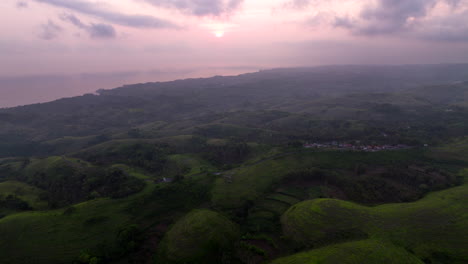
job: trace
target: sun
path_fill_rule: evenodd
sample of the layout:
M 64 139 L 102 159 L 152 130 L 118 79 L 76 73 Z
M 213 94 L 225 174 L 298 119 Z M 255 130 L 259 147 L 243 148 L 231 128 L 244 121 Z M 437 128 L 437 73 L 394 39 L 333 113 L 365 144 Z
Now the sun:
M 223 23 L 219 21 L 211 20 L 213 21 L 206 21 L 206 23 L 202 24 L 200 24 L 201 27 L 207 29 L 207 33 L 211 34 L 214 37 L 219 39 L 225 37 L 226 37 L 227 34 L 231 35 L 231 33 L 240 25 L 229 23 Z
M 224 36 L 225 32 L 221 30 L 218 30 L 213 32 L 214 36 L 218 38 L 222 38 Z

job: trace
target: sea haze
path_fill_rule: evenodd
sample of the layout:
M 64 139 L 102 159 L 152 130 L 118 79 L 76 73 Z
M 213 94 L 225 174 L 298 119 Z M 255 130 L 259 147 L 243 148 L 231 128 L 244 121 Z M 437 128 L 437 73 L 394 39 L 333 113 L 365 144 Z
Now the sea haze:
M 243 66 L 237 67 L 205 68 L 200 69 L 158 70 L 141 72 L 135 71 L 121 72 L 99 73 L 66 74 L 48 75 L 36 75 L 9 77 L 0 77 L 0 108 L 6 108 L 37 103 L 41 103 L 63 98 L 77 96 L 89 93 L 93 93 L 100 89 L 109 89 L 118 87 L 127 84 L 153 82 L 161 82 L 179 79 L 191 78 L 208 77 L 218 75 L 235 75 L 248 72 L 256 71 L 260 68 Z

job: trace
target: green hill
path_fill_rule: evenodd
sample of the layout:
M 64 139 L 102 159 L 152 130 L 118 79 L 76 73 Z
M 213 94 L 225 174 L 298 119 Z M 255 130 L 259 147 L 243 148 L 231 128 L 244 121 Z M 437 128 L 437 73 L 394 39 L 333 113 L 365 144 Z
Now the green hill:
M 402 248 L 394 245 L 377 240 L 369 239 L 338 244 L 317 249 L 287 257 L 275 260 L 271 264 L 333 264 L 337 263 L 348 264 L 359 264 L 363 263 L 372 264 L 379 264 L 383 263 L 394 264 L 423 264 L 424 262 Z
M 125 227 L 129 220 L 129 216 L 124 211 L 126 204 L 116 200 L 101 199 L 75 205 L 70 209 L 42 212 L 30 212 L 13 215 L 0 220 L 0 257 L 3 263 L 7 264 L 28 263 L 48 264 L 57 263 L 72 263 L 84 252 L 88 251 L 95 255 L 107 254 L 101 250 L 117 251 L 116 239 L 119 229 Z
M 405 249 L 415 255 L 421 260 L 448 263 L 465 263 L 468 259 L 468 252 L 465 246 L 467 242 L 465 237 L 458 234 L 468 234 L 466 223 L 468 216 L 468 209 L 463 205 L 467 203 L 468 184 L 450 189 L 430 194 L 421 200 L 413 203 L 393 204 L 387 204 L 374 207 L 367 207 L 344 201 L 329 199 L 318 199 L 294 205 L 282 216 L 284 234 L 300 248 L 313 247 L 351 240 L 359 240 L 365 238 L 379 239 Z M 316 253 L 321 251 L 311 251 L 311 257 Z M 353 247 L 353 241 L 346 245 Z M 356 251 L 364 255 L 357 247 Z M 290 263 L 286 261 L 277 263 Z
M 164 258 L 171 263 L 205 263 L 209 262 L 216 263 L 222 258 L 222 252 L 228 250 L 232 247 L 234 243 L 240 236 L 238 226 L 221 214 L 208 210 L 196 210 L 191 212 L 175 223 L 173 227 L 168 231 L 161 246 L 162 253 Z
M 30 185 L 21 182 L 15 181 L 0 182 L 0 219 L 10 214 L 12 214 L 27 210 L 43 210 L 48 208 L 46 200 L 43 200 L 45 192 L 42 190 Z

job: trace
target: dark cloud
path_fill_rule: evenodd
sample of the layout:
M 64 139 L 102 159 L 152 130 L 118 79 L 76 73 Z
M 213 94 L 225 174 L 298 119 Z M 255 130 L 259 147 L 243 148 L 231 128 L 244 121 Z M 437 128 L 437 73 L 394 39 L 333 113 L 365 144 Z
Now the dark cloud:
M 349 29 L 355 34 L 364 35 L 376 35 L 400 32 L 407 30 L 412 26 L 409 22 L 413 19 L 418 18 L 425 17 L 429 9 L 433 7 L 437 2 L 437 0 L 378 0 L 376 5 L 365 8 L 361 13 L 357 19 L 351 19 L 347 17 L 338 17 L 335 19 L 334 26 Z
M 425 17 L 429 9 L 431 9 L 437 2 L 437 0 L 379 0 L 377 6 L 365 9 L 361 14 L 361 18 L 370 23 L 358 29 L 361 34 L 370 35 L 387 34 L 389 33 L 400 32 L 407 29 L 412 26 L 410 23 L 410 19 Z
M 62 28 L 51 20 L 47 20 L 49 21 L 45 24 L 42 24 L 41 27 L 41 31 L 42 31 L 39 35 L 40 38 L 46 40 L 51 40 L 57 38 L 62 30 Z
M 26 8 L 28 7 L 28 3 L 25 1 L 17 1 L 16 6 L 16 7 L 21 8 Z
M 243 2 L 243 0 L 142 0 L 155 6 L 178 9 L 182 11 L 193 15 L 200 16 L 218 16 L 229 13 L 239 8 Z
M 111 25 L 99 23 L 96 24 L 92 23 L 88 29 L 88 31 L 91 37 L 94 38 L 113 38 L 116 36 L 116 32 L 114 28 Z
M 79 12 L 85 14 L 91 15 L 110 22 L 113 23 L 125 26 L 140 28 L 181 28 L 173 22 L 163 19 L 157 18 L 153 16 L 143 15 L 128 15 L 110 11 L 97 4 L 82 0 L 35 0 L 35 1 L 52 5 L 65 8 Z
M 84 23 L 78 18 L 75 16 L 71 14 L 65 14 L 60 17 L 64 21 L 70 22 L 71 23 L 77 27 L 84 30 L 89 34 L 91 38 L 115 38 L 116 36 L 116 32 L 113 26 L 111 25 L 99 23 L 90 23 L 89 25 Z
M 333 26 L 338 27 L 349 29 L 352 29 L 354 26 L 354 24 L 352 20 L 348 17 L 336 17 L 333 23 Z
M 456 12 L 442 17 L 429 17 L 428 14 L 438 3 L 444 2 L 452 7 L 453 11 L 462 6 L 463 0 L 378 0 L 376 4 L 365 8 L 356 18 L 344 17 L 334 17 L 333 26 L 347 29 L 356 35 L 366 36 L 383 35 L 401 35 L 431 40 L 460 41 L 468 40 L 468 29 L 466 16 L 468 13 L 455 16 Z
M 71 14 L 64 14 L 59 17 L 64 21 L 67 21 L 71 23 L 77 27 L 83 29 L 87 27 L 84 23 L 82 23 L 80 19 L 79 19 L 75 16 Z

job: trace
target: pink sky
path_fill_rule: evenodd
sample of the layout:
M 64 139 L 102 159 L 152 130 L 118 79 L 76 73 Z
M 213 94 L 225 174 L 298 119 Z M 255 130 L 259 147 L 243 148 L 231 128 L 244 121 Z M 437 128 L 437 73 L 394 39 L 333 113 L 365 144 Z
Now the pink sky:
M 107 89 L 130 83 L 172 80 L 182 78 L 237 74 L 267 68 L 343 64 L 405 64 L 468 63 L 468 0 L 0 0 L 0 108 L 45 101 L 92 92 L 101 88 Z
M 0 77 L 10 76 L 130 71 L 142 71 L 244 66 L 262 68 L 332 64 L 352 64 L 374 63 L 386 64 L 468 62 L 468 1 L 464 0 L 308 0 L 103 0 L 1 0 L 0 5 L 1 14 L 0 33 Z

